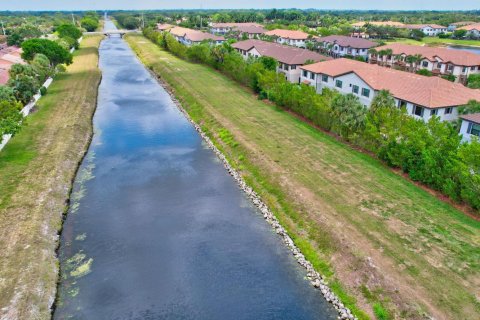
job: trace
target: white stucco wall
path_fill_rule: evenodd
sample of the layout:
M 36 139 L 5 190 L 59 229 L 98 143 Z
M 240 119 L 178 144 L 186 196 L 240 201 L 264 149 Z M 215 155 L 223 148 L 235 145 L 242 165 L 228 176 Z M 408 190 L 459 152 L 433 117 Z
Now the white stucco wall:
M 480 139 L 478 136 L 469 134 L 468 131 L 470 125 L 474 125 L 474 123 L 467 120 L 462 119 L 462 121 L 459 134 L 463 135 L 462 136 L 462 141 L 469 142 L 473 139 L 476 138 L 476 139 Z

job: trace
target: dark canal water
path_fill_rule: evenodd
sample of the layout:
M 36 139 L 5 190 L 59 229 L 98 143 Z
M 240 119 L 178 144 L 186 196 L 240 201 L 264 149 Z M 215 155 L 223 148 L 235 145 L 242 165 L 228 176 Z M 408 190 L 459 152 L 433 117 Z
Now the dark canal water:
M 95 133 L 93 141 L 76 179 L 70 208 L 61 237 L 60 257 L 62 273 L 55 319 L 333 319 L 337 318 L 334 310 L 305 278 L 305 273 L 225 170 L 212 151 L 207 149 L 192 126 L 176 108 L 169 96 L 154 80 L 122 39 L 112 37 L 103 41 L 100 48 L 100 65 L 103 77 L 99 91 L 99 101 L 94 120 Z M 111 29 L 111 22 L 107 22 L 107 29 Z
M 449 49 L 457 50 L 466 51 L 478 54 L 480 54 L 480 47 L 463 46 L 448 46 Z M 480 40 L 478 45 L 479 46 L 480 46 Z

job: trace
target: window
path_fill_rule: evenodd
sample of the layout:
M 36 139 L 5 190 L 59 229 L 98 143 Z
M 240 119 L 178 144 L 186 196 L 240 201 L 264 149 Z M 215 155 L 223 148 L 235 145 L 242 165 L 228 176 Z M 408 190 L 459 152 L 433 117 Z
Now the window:
M 442 65 L 443 64 L 439 62 L 437 65 L 437 68 L 440 69 L 441 69 Z
M 418 116 L 423 117 L 424 109 L 425 108 L 415 105 L 413 110 L 413 114 Z
M 315 78 L 315 73 L 311 72 L 310 75 L 310 79 L 314 80 Z
M 303 77 L 308 77 L 308 71 L 304 70 L 303 71 Z
M 322 81 L 324 82 L 328 82 L 328 76 L 326 75 L 322 75 Z
M 341 88 L 342 88 L 342 81 L 340 80 L 336 80 L 335 85 L 336 87 Z
M 464 73 L 467 71 L 467 67 L 463 67 L 462 70 L 463 74 Z
M 353 93 L 358 94 L 359 92 L 359 86 L 355 85 L 353 85 L 352 90 Z
M 296 69 L 296 65 L 291 65 L 290 68 L 291 70 L 295 70 Z
M 362 94 L 362 96 L 369 97 L 370 95 L 370 89 L 364 88 L 362 88 L 361 96 Z
M 479 124 L 469 123 L 468 130 L 467 128 L 467 133 L 471 134 L 472 135 L 480 136 L 480 126 Z
M 402 100 L 399 100 L 398 107 L 401 108 L 406 108 L 407 106 L 407 102 Z
M 473 66 L 471 68 L 472 71 L 476 70 L 476 68 L 477 67 Z
M 452 114 L 453 110 L 453 108 L 451 107 L 447 107 L 449 108 L 445 108 L 445 114 Z
M 431 109 L 430 114 L 432 116 L 434 116 L 438 114 L 438 109 Z
M 423 67 L 428 67 L 428 61 L 423 61 L 422 64 Z
M 448 71 L 453 71 L 453 67 L 454 69 L 453 65 L 448 65 Z

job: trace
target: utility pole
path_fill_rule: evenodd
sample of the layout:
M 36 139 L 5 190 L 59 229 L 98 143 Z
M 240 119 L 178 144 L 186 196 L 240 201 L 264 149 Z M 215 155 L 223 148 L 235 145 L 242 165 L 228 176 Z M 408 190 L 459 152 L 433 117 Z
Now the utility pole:
M 144 14 L 142 11 L 142 29 L 146 28 L 145 27 L 145 23 Z
M 6 35 L 6 32 L 4 26 L 3 21 L 0 21 L 0 22 L 2 26 L 3 35 Z
M 75 25 L 75 20 L 74 15 L 75 14 L 71 13 L 73 25 Z

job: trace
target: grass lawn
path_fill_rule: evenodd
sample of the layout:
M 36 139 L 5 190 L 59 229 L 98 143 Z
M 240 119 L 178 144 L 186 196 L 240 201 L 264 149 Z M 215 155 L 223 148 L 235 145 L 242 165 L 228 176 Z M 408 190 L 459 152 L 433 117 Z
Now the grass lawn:
M 382 319 L 394 318 L 421 319 L 424 312 L 438 319 L 476 319 L 480 311 L 479 295 L 480 281 L 480 223 L 464 215 L 383 166 L 380 162 L 345 145 L 278 108 L 259 100 L 247 89 L 208 67 L 183 61 L 162 50 L 141 35 L 128 35 L 127 40 L 145 64 L 169 84 L 192 117 L 212 137 L 234 165 L 275 212 L 292 237 L 319 271 L 328 276 L 331 285 L 362 319 L 375 314 Z
M 50 319 L 50 308 L 55 296 L 58 273 L 58 262 L 56 257 L 57 239 L 71 186 L 77 167 L 88 145 L 92 131 L 91 118 L 96 106 L 97 89 L 101 75 L 97 67 L 98 59 L 98 47 L 101 37 L 85 37 L 78 51 L 74 52 L 74 63 L 67 68 L 67 72 L 56 77 L 47 94 L 37 104 L 38 111 L 28 117 L 25 125 L 0 153 L 0 319 Z
M 441 39 L 437 37 L 423 37 L 422 41 L 418 41 L 411 39 L 402 38 L 398 38 L 392 41 L 387 41 L 387 43 L 391 43 L 398 42 L 407 44 L 418 45 L 438 46 L 451 45 L 474 46 L 480 47 L 480 40 L 469 40 L 447 39 Z

